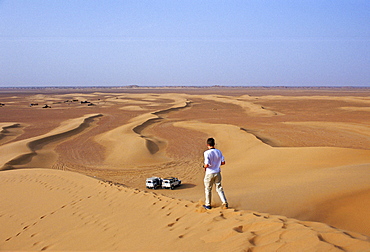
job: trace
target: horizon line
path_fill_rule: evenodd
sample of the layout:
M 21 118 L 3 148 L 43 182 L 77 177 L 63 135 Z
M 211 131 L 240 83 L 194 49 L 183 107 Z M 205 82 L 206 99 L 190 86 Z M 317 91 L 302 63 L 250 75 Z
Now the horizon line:
M 294 86 L 290 85 L 251 85 L 247 86 L 239 85 L 152 85 L 154 86 L 148 85 L 138 85 L 132 84 L 134 85 L 123 85 L 101 86 L 97 85 L 89 86 L 14 86 L 0 87 L 0 89 L 84 89 L 91 88 L 102 89 L 106 88 L 123 89 L 158 88 L 370 88 L 370 86 L 351 86 L 347 85 L 329 86 L 321 85 L 317 86 L 313 85 L 298 85 Z

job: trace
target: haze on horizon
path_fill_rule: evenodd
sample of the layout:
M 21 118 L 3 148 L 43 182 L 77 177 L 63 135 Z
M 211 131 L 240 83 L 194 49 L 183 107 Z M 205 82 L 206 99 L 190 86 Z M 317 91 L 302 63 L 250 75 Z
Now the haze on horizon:
M 209 1 L 136 0 L 114 1 L 76 1 L 36 0 L 22 1 L 0 0 L 0 87 L 55 86 L 122 86 L 126 85 L 161 86 L 197 86 L 201 85 L 252 86 L 370 86 L 370 2 L 365 0 L 339 1 L 320 0 L 284 1 L 269 0 Z

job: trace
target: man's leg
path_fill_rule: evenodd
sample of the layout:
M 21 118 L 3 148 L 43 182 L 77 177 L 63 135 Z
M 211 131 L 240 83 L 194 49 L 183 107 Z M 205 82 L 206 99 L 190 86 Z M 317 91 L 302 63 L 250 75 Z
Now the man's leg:
M 220 198 L 222 202 L 222 203 L 227 205 L 227 200 L 222 187 L 221 183 L 222 177 L 221 178 L 221 173 L 217 173 L 216 178 L 215 176 L 215 180 L 214 182 L 216 186 L 216 191 L 217 191 Z
M 213 175 L 215 174 L 206 174 L 204 178 L 205 194 L 205 204 L 206 206 L 210 206 L 211 204 L 212 191 L 213 183 Z

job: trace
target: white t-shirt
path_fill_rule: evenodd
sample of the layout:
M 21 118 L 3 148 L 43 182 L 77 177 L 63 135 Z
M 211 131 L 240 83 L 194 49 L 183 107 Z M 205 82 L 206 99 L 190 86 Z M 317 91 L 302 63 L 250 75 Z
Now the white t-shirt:
M 209 149 L 204 152 L 204 164 L 206 165 L 208 164 L 209 166 L 206 170 L 206 174 L 211 174 L 220 172 L 221 161 L 222 162 L 224 162 L 225 161 L 221 151 L 217 149 Z

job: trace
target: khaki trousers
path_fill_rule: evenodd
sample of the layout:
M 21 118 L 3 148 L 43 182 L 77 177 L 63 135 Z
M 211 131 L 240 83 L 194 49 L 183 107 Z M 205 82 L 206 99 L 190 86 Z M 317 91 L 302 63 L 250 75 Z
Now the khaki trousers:
M 206 174 L 204 178 L 205 192 L 205 204 L 206 206 L 210 206 L 211 205 L 212 193 L 212 189 L 214 183 L 216 187 L 216 190 L 222 202 L 223 203 L 227 203 L 227 202 L 221 183 L 221 173 L 216 173 L 212 174 Z

